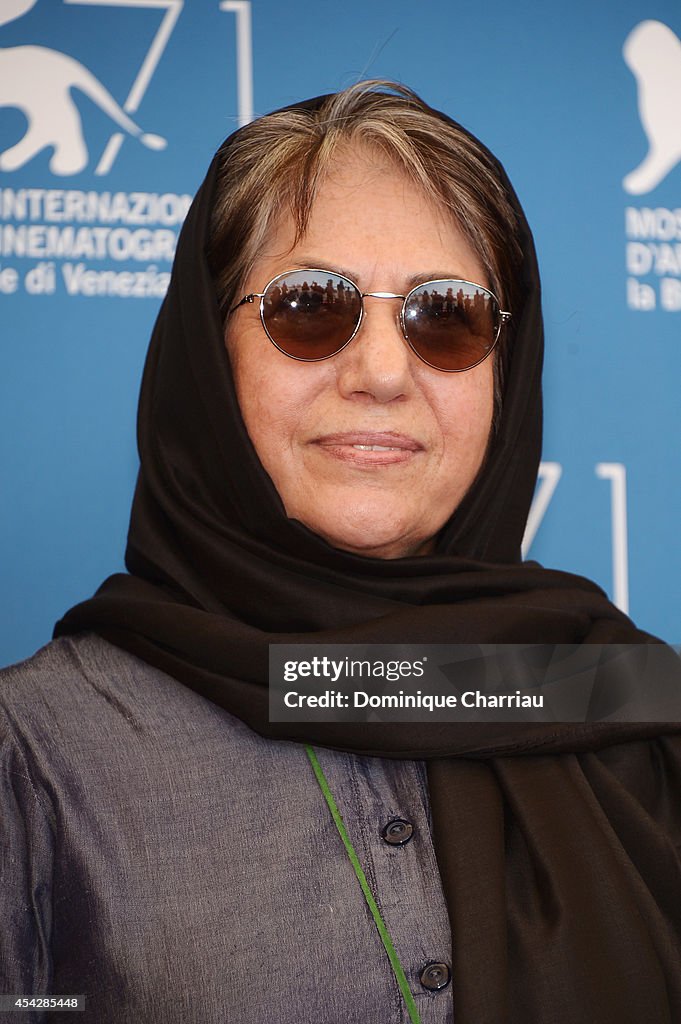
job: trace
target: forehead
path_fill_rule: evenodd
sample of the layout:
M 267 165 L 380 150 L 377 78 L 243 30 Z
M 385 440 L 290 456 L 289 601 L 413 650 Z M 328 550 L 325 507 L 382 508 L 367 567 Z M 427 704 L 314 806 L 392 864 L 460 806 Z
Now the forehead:
M 264 273 L 267 280 L 286 270 L 305 266 L 338 271 L 353 279 L 363 288 L 403 289 L 409 281 L 443 278 L 462 278 L 487 284 L 482 262 L 447 207 L 431 197 L 400 168 L 376 151 L 360 148 L 341 151 L 332 161 L 318 184 L 305 229 L 301 235 L 292 212 L 285 210 L 267 235 L 254 271 L 262 288 Z

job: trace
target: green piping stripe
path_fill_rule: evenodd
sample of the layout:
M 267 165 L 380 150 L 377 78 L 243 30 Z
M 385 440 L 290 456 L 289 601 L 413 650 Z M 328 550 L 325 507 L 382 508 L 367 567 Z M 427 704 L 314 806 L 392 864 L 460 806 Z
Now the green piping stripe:
M 305 747 L 316 777 L 328 805 L 357 877 L 392 966 L 397 981 L 405 1001 L 412 1024 L 420 1024 L 420 1017 L 403 969 L 379 910 L 368 884 L 366 877 L 347 832 L 322 768 L 312 747 L 306 743 Z

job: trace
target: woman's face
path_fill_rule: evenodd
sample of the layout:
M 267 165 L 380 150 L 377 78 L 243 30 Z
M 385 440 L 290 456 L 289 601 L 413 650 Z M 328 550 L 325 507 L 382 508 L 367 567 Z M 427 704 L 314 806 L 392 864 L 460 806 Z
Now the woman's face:
M 468 371 L 450 374 L 427 366 L 408 348 L 399 326 L 400 299 L 367 298 L 362 326 L 352 342 L 337 355 L 319 362 L 299 362 L 280 352 L 265 335 L 256 303 L 241 306 L 228 321 L 227 340 L 241 410 L 248 433 L 291 518 L 297 519 L 338 549 L 386 559 L 429 552 L 436 534 L 465 496 L 484 459 L 493 413 L 493 358 Z M 260 292 L 275 275 L 296 268 L 312 267 L 344 273 L 364 291 L 386 291 L 405 294 L 420 281 L 453 278 L 489 285 L 478 257 L 444 210 L 434 205 L 398 170 L 370 152 L 354 150 L 337 161 L 319 189 L 305 236 L 294 246 L 294 222 L 289 215 L 278 224 L 246 282 L 242 293 Z

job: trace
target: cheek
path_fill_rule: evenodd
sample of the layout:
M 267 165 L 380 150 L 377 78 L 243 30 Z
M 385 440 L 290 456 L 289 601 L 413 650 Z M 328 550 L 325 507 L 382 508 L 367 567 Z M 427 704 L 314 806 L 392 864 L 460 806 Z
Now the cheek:
M 227 346 L 241 413 L 245 426 L 262 464 L 271 477 L 278 477 L 282 468 L 282 460 L 293 447 L 295 433 L 310 399 L 302 379 L 299 366 L 279 353 L 267 342 L 263 346 L 261 337 L 244 334 L 237 343 L 229 342 Z
M 279 387 L 272 385 L 272 380 L 262 360 L 241 354 L 238 347 L 231 354 L 234 380 L 242 417 L 248 433 L 261 460 L 267 469 L 269 451 L 280 447 L 283 437 L 283 426 L 287 419 L 286 408 L 282 408 L 282 396 L 286 396 L 287 392 Z
M 446 396 L 438 395 L 437 414 L 442 432 L 445 460 L 466 468 L 472 480 L 479 469 L 486 453 L 491 433 L 494 404 L 494 386 L 493 369 L 491 361 L 489 367 L 484 364 L 457 380 L 452 381 L 447 390 Z

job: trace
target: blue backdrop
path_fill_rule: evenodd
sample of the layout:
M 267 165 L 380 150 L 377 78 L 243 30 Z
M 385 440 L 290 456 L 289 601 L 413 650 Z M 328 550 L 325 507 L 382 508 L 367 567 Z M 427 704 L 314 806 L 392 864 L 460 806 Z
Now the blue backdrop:
M 681 477 L 677 444 L 681 426 L 681 14 L 677 2 L 536 3 L 482 0 L 475 7 L 436 0 L 363 3 L 348 0 L 340 7 L 298 0 L 294 7 L 268 0 L 183 4 L 182 0 L 4 0 L 0 10 L 0 291 L 3 356 L 0 396 L 2 614 L 0 618 L 0 664 L 24 657 L 49 639 L 53 623 L 69 606 L 89 595 L 107 574 L 122 568 L 129 509 L 136 471 L 135 410 L 147 341 L 167 280 L 174 241 L 189 200 L 222 137 L 255 114 L 371 76 L 402 80 L 481 137 L 505 163 L 533 225 L 543 274 L 547 336 L 545 458 L 526 540 L 527 556 L 593 577 L 645 628 L 678 643 L 681 588 Z

